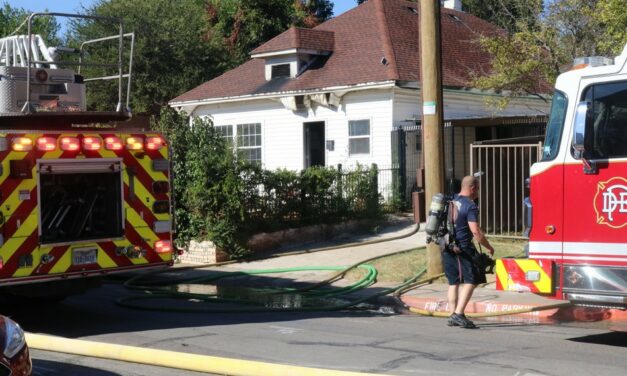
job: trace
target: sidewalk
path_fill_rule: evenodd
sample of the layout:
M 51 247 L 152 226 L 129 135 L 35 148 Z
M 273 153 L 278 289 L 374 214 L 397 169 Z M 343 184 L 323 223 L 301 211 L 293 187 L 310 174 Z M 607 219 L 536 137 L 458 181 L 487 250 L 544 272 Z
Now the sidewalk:
M 297 250 L 310 252 L 220 266 L 220 270 L 239 271 L 298 267 L 307 266 L 349 266 L 377 256 L 381 256 L 422 246 L 427 242 L 423 223 L 417 232 L 416 225 L 410 217 L 398 217 L 379 228 L 376 234 L 356 235 L 347 234 L 340 239 L 309 244 L 305 247 L 301 246 L 297 249 L 282 249 L 279 253 L 290 253 Z M 488 275 L 488 284 L 477 287 L 467 307 L 466 313 L 492 313 L 552 305 L 565 302 L 528 293 L 496 291 L 493 275 Z M 487 318 L 485 319 L 510 322 L 540 323 L 553 322 L 558 320 L 573 321 L 595 321 L 604 320 L 627 322 L 627 312 L 617 310 L 588 309 L 574 308 L 576 309 L 552 309 Z M 434 283 L 408 291 L 402 297 L 402 301 L 406 306 L 429 311 L 448 312 L 447 295 L 448 284 Z M 329 276 L 329 271 L 309 271 L 305 272 L 279 274 L 282 285 L 287 278 L 295 283 L 304 282 L 315 283 Z M 359 292 L 359 296 L 368 296 L 390 285 L 376 283 L 368 288 Z M 316 251 L 327 247 L 335 247 L 332 249 Z

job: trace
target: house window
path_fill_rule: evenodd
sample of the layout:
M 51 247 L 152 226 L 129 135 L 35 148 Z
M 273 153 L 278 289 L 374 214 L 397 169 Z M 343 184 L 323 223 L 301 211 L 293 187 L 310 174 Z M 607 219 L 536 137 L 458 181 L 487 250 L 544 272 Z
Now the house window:
M 355 120 L 353 121 L 349 121 L 349 155 L 364 154 L 370 154 L 370 120 Z
M 250 123 L 248 124 L 238 124 L 234 127 L 233 125 L 218 125 L 214 127 L 220 135 L 226 139 L 227 143 L 232 146 L 235 145 L 235 148 L 239 154 L 249 161 L 256 164 L 261 164 L 261 123 Z
M 272 65 L 271 69 L 272 69 L 271 73 L 271 77 L 273 78 L 282 77 L 290 77 L 290 64 L 281 64 L 277 65 Z
M 215 126 L 216 132 L 222 136 L 222 138 L 226 138 L 226 142 L 232 145 L 233 141 L 233 126 L 231 125 L 218 125 L 220 126 Z
M 238 152 L 251 162 L 260 165 L 262 160 L 261 149 L 262 144 L 261 141 L 261 123 L 250 123 L 246 124 L 237 124 L 237 133 L 236 137 L 237 141 L 237 148 Z

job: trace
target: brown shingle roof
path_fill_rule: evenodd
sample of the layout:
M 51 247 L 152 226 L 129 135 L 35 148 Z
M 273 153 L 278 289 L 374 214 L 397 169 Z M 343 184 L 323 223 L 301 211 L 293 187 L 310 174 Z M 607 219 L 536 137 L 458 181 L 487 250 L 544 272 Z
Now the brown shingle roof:
M 265 80 L 263 59 L 253 59 L 175 98 L 170 102 L 182 102 L 267 93 L 322 89 L 327 87 L 344 86 L 393 80 L 420 81 L 419 30 L 419 17 L 416 10 L 418 4 L 402 0 L 370 0 L 351 10 L 316 27 L 313 31 L 332 32 L 334 36 L 333 54 L 320 60 L 298 77 L 273 79 L 269 82 Z M 501 34 L 502 30 L 491 24 L 469 14 L 448 9 L 442 9 L 441 16 L 443 76 L 443 85 L 451 87 L 466 87 L 473 71 L 479 73 L 489 68 L 490 56 L 481 50 L 477 43 L 478 36 Z M 255 49 L 254 53 L 274 51 L 289 46 L 295 46 L 293 37 L 304 29 L 292 28 Z
M 260 46 L 251 52 L 252 55 L 291 49 L 301 49 L 318 50 L 330 52 L 333 51 L 334 43 L 334 33 L 331 31 L 293 27 Z

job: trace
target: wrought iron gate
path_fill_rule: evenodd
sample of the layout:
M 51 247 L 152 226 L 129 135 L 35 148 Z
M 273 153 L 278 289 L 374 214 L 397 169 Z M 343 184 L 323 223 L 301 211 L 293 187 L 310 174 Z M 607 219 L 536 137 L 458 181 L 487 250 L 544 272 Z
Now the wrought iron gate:
M 422 137 L 421 126 L 411 122 L 407 122 L 407 124 L 400 125 L 391 132 L 392 150 L 392 167 L 398 170 L 398 185 L 395 189 L 399 198 L 404 202 L 406 207 L 411 207 L 411 192 L 416 190 L 424 188 L 417 186 L 416 180 L 417 170 L 422 168 L 421 156 L 422 152 Z
M 524 223 L 523 216 L 523 198 L 528 195 L 526 184 L 526 180 L 530 175 L 530 166 L 541 158 L 542 142 L 535 144 L 509 144 L 491 145 L 471 144 L 470 153 L 470 168 L 472 173 L 480 171 L 484 173 L 480 179 L 481 190 L 479 199 L 480 209 L 480 223 L 484 231 L 491 235 L 515 237 L 522 237 Z

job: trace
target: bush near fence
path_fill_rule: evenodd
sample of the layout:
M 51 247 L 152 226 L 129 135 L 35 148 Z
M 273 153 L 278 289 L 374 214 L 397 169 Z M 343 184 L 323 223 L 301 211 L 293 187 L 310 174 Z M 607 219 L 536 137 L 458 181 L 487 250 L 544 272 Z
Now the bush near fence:
M 186 249 L 191 240 L 210 240 L 229 253 L 232 258 L 245 257 L 250 251 L 243 245 L 255 233 L 268 232 L 314 224 L 330 224 L 352 219 L 379 219 L 382 215 L 378 182 L 378 170 L 375 165 L 368 167 L 360 166 L 350 171 L 332 168 L 314 167 L 298 172 L 284 170 L 268 171 L 249 163 L 232 152 L 232 148 L 209 121 L 195 119 L 190 126 L 189 118 L 170 109 L 163 109 L 158 121 L 151 122 L 154 128 L 164 133 L 169 140 L 172 159 L 174 210 L 178 246 Z

